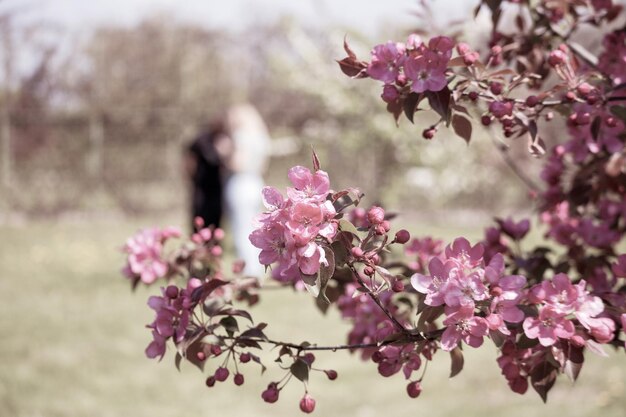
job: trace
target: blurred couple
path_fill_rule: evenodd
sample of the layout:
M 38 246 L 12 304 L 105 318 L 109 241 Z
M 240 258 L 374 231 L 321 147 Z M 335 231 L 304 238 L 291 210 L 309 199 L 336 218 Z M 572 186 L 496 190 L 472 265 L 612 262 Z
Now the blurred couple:
M 221 227 L 223 214 L 225 210 L 238 258 L 242 259 L 246 262 L 245 273 L 260 276 L 264 271 L 258 261 L 258 250 L 249 243 L 248 236 L 253 230 L 253 219 L 261 210 L 261 191 L 264 185 L 262 175 L 266 169 L 270 150 L 270 139 L 267 127 L 257 110 L 248 104 L 230 107 L 224 115 L 212 122 L 206 131 L 197 137 L 187 149 L 185 161 L 186 170 L 192 185 L 191 198 L 191 210 L 192 218 L 201 217 L 206 226 Z M 196 227 L 192 220 L 192 228 Z

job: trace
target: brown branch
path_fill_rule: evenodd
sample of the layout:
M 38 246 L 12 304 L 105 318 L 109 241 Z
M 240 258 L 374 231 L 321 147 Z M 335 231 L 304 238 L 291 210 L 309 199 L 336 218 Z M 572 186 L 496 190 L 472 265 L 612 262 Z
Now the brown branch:
M 403 333 L 409 334 L 408 330 L 400 323 L 382 303 L 376 294 L 370 290 L 362 279 L 352 263 L 348 262 L 347 264 L 349 268 L 361 286 L 368 289 L 367 295 L 373 300 L 384 313 L 392 322 L 397 329 Z

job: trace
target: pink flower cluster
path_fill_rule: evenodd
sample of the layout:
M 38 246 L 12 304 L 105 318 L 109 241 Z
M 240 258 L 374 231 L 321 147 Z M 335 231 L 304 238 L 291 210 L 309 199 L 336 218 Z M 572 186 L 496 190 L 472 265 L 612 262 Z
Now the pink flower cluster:
M 442 36 L 431 38 L 427 44 L 417 35 L 411 34 L 406 43 L 396 42 L 389 42 L 375 46 L 371 52 L 372 59 L 367 68 L 367 73 L 371 78 L 382 81 L 385 85 L 382 96 L 384 101 L 393 103 L 400 95 L 399 89 L 410 84 L 410 90 L 417 93 L 432 91 L 436 92 L 442 90 L 447 84 L 446 73 L 454 45 L 454 41 L 448 37 Z
M 163 250 L 164 244 L 168 239 L 180 237 L 181 233 L 179 229 L 172 227 L 168 227 L 163 229 L 155 228 L 144 229 L 128 239 L 122 250 L 127 254 L 127 264 L 122 271 L 123 275 L 133 280 L 140 280 L 146 284 L 150 284 L 163 277 L 168 273 L 168 263 L 163 257 Z
M 523 288 L 526 283 L 526 278 L 518 275 L 504 275 L 504 261 L 500 254 L 494 256 L 486 266 L 483 258 L 484 248 L 482 244 L 471 246 L 465 238 L 458 238 L 451 245 L 447 246 L 442 257 L 432 258 L 429 264 L 429 275 L 417 273 L 411 277 L 412 286 L 420 293 L 425 294 L 425 304 L 434 307 L 444 305 L 446 317 L 443 323 L 446 327 L 441 339 L 442 350 L 452 351 L 461 340 L 473 347 L 478 347 L 483 343 L 483 339 L 491 330 L 507 335 L 511 333 L 504 322 L 519 323 L 524 319 L 524 314 L 517 306 L 523 296 Z
M 171 285 L 166 288 L 162 288 L 162 296 L 151 296 L 148 301 L 148 306 L 156 312 L 156 319 L 147 327 L 152 329 L 153 340 L 146 349 L 145 354 L 149 358 L 163 357 L 165 353 L 167 340 L 171 338 L 177 343 L 181 342 L 185 336 L 186 330 L 190 320 L 191 310 L 194 306 L 191 298 L 193 290 L 201 286 L 202 282 L 199 279 L 193 278 L 188 281 L 186 289 L 179 289 L 178 287 Z
M 258 219 L 258 228 L 251 233 L 249 238 L 252 244 L 261 250 L 259 257 L 260 263 L 267 266 L 273 265 L 273 278 L 285 282 L 297 282 L 302 275 L 315 275 L 319 270 L 321 264 L 328 264 L 322 244 L 331 242 L 337 231 L 336 212 L 334 207 L 327 197 L 330 191 L 330 185 L 327 173 L 320 170 L 313 172 L 301 165 L 289 169 L 288 177 L 293 186 L 287 189 L 286 199 L 275 187 L 265 187 L 262 192 L 264 204 L 267 210 Z
M 600 298 L 589 294 L 586 288 L 587 283 L 584 279 L 574 285 L 566 274 L 556 274 L 552 281 L 545 281 L 532 287 L 528 295 L 529 302 L 539 305 L 539 314 L 535 317 L 527 317 L 523 323 L 523 328 L 527 337 L 531 339 L 538 339 L 540 344 L 544 346 L 552 346 L 560 339 L 573 341 L 574 345 L 583 346 L 590 335 L 599 343 L 604 344 L 612 340 L 615 329 L 615 324 L 613 320 L 607 317 L 598 317 L 604 312 L 604 304 Z M 576 331 L 573 317 L 577 320 L 587 332 Z
M 599 57 L 598 67 L 606 74 L 611 77 L 613 84 L 616 85 L 626 82 L 626 34 L 622 31 L 618 31 L 607 34 L 603 41 L 604 51 Z

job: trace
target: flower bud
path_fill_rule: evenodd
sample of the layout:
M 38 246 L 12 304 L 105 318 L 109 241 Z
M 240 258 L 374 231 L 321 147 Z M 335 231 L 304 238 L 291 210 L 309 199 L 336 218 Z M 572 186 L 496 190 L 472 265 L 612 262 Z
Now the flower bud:
M 363 273 L 368 276 L 373 276 L 375 272 L 373 268 L 371 266 L 367 266 L 363 269 Z
M 389 232 L 390 228 L 390 222 L 388 220 L 384 220 L 381 224 L 385 232 Z
M 215 377 L 214 376 L 210 376 L 206 379 L 205 384 L 209 387 L 213 387 L 215 385 L 216 381 Z
M 218 257 L 222 255 L 223 251 L 222 247 L 220 246 L 213 246 L 210 251 L 212 255 Z
M 250 361 L 251 357 L 249 353 L 247 352 L 245 352 L 241 354 L 239 358 L 241 363 L 246 363 Z
M 548 60 L 549 66 L 550 64 L 553 68 L 554 67 L 565 64 L 567 60 L 567 54 L 561 50 L 559 48 L 558 50 L 552 51 L 549 56 Z
M 202 229 L 200 228 L 204 227 L 204 220 L 202 217 L 198 216 L 197 215 L 194 219 L 194 224 L 197 229 Z
M 168 286 L 165 292 L 165 294 L 168 298 L 173 299 L 177 298 L 179 293 L 179 288 L 173 285 L 169 285 L 171 286 Z
M 423 43 L 423 42 L 420 36 L 416 34 L 410 34 L 408 37 L 406 44 L 406 48 L 409 50 L 413 50 L 419 48 Z
M 489 106 L 489 110 L 495 117 L 499 119 L 505 116 L 511 116 L 513 109 L 513 103 L 506 101 L 493 101 Z
M 263 391 L 262 396 L 261 394 L 263 400 L 268 403 L 274 403 L 278 400 L 279 396 L 279 391 L 277 387 L 276 383 L 270 383 L 265 391 Z
M 202 228 L 198 233 L 202 238 L 204 241 L 208 241 L 211 239 L 212 235 L 212 233 L 210 229 L 208 228 Z
M 461 42 L 456 45 L 456 49 L 459 55 L 464 55 L 470 52 L 471 52 L 471 50 L 470 46 L 466 43 Z
M 219 356 L 222 352 L 222 350 L 220 346 L 218 345 L 211 345 L 210 352 L 215 356 Z
M 396 84 L 401 87 L 405 86 L 407 83 L 407 79 L 406 75 L 401 73 L 396 77 Z
M 527 97 L 525 103 L 528 107 L 532 108 L 536 106 L 539 102 L 539 98 L 538 97 L 534 95 L 531 95 Z
M 614 117 L 610 116 L 606 118 L 605 122 L 607 126 L 612 128 L 617 126 L 617 121 Z
M 498 95 L 500 95 L 501 94 L 503 90 L 503 86 L 501 83 L 495 82 L 491 82 L 490 85 L 490 90 L 493 94 Z
M 395 233 L 395 241 L 400 244 L 404 244 L 408 242 L 410 239 L 410 234 L 407 230 L 403 229 L 400 230 Z
M 412 398 L 417 398 L 420 394 L 422 390 L 421 385 L 419 381 L 415 381 L 410 383 L 407 385 L 407 391 L 408 395 Z
M 425 129 L 422 134 L 423 138 L 428 140 L 432 139 L 435 135 L 436 133 L 436 129 L 432 128 Z
M 593 87 L 589 84 L 585 82 L 585 83 L 580 84 L 577 88 L 578 93 L 582 96 L 585 97 L 593 90 Z
M 225 381 L 228 377 L 229 376 L 229 372 L 227 368 L 223 367 L 219 367 L 216 371 L 214 375 L 214 376 L 216 380 L 221 382 Z
M 223 240 L 224 236 L 224 232 L 222 229 L 218 228 L 216 228 L 213 233 L 213 238 L 214 236 L 215 240 L 219 241 Z
M 364 252 L 363 251 L 360 247 L 353 247 L 352 249 L 351 247 L 351 252 L 352 256 L 356 258 L 360 258 L 362 257 Z
M 470 91 L 472 92 L 468 93 L 468 96 L 470 100 L 475 101 L 477 100 L 479 96 L 478 92 L 474 91 Z
M 485 115 L 481 117 L 481 122 L 484 126 L 488 126 L 490 125 L 492 121 L 492 117 L 488 115 Z
M 202 362 L 203 361 L 206 359 L 206 354 L 202 351 L 198 351 L 196 355 L 197 359 Z
M 234 381 L 235 385 L 240 386 L 244 383 L 244 377 L 242 374 L 238 373 L 234 375 Z
M 471 52 L 463 56 L 463 60 L 465 65 L 469 66 L 473 65 L 477 61 L 478 61 L 480 57 L 478 53 L 476 52 Z
M 386 103 L 390 103 L 395 101 L 399 97 L 399 93 L 395 86 L 394 86 L 390 84 L 386 84 L 383 88 L 383 93 L 382 91 L 381 97 Z
M 329 380 L 334 380 L 336 379 L 338 375 L 336 371 L 334 370 L 326 370 L 324 371 L 327 376 Z
M 301 399 L 300 404 L 300 409 L 305 413 L 310 413 L 314 411 L 316 403 L 314 399 L 307 394 L 305 394 L 305 396 Z
M 576 99 L 576 95 L 572 92 L 570 91 L 566 93 L 565 98 L 566 100 L 571 101 L 575 101 Z
M 374 225 L 381 224 L 384 220 L 385 214 L 384 210 L 380 207 L 376 206 L 372 206 L 367 213 L 367 217 L 369 222 Z
M 392 285 L 392 291 L 397 293 L 403 291 L 405 287 L 403 282 L 400 280 L 395 280 Z
M 306 353 L 302 358 L 303 361 L 309 365 L 309 368 L 315 360 L 316 359 L 314 354 L 309 352 L 310 353 Z

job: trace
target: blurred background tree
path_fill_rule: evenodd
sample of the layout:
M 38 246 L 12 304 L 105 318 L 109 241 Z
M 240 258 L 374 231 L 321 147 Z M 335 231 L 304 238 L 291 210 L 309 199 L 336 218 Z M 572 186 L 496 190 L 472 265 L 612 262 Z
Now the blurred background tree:
M 341 75 L 334 60 L 342 55 L 341 42 L 345 34 L 361 56 L 367 56 L 366 46 L 408 34 L 412 27 L 394 27 L 374 36 L 349 28 L 321 28 L 288 16 L 270 22 L 229 30 L 218 30 L 155 13 L 132 25 L 101 24 L 82 37 L 71 37 L 61 29 L 40 21 L 25 23 L 20 9 L 5 10 L 0 19 L 4 73 L 0 83 L 2 184 L 0 211 L 29 217 L 65 215 L 69 213 L 111 213 L 129 215 L 169 212 L 181 213 L 185 208 L 185 190 L 181 162 L 182 148 L 200 128 L 229 105 L 246 99 L 258 107 L 273 135 L 272 160 L 266 181 L 281 185 L 286 166 L 308 163 L 310 146 L 314 146 L 338 187 L 357 184 L 370 192 L 366 198 L 395 208 L 402 199 L 404 210 L 414 210 L 423 216 L 446 216 L 461 206 L 473 216 L 487 207 L 493 213 L 512 205 L 529 207 L 524 189 L 492 147 L 486 136 L 477 131 L 471 147 L 445 133 L 429 144 L 421 138 L 421 130 L 433 121 L 417 117 L 413 126 L 403 121 L 398 129 L 391 116 L 381 111 L 378 87 L 367 88 Z M 415 23 L 437 21 L 423 7 Z M 450 23 L 442 33 L 462 33 L 462 26 Z M 523 148 L 515 157 L 526 158 Z M 28 63 L 15 69 L 17 61 Z M 430 26 L 421 23 L 423 32 Z

